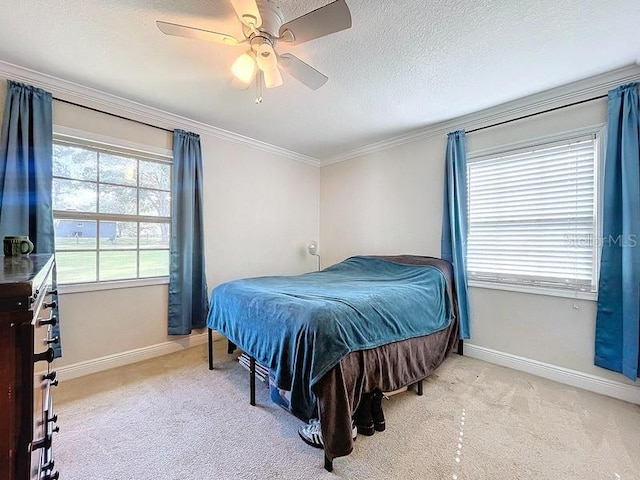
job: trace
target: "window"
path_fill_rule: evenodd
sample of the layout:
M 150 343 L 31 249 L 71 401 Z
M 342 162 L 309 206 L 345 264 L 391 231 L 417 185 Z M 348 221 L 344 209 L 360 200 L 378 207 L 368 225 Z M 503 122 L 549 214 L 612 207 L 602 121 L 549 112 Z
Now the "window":
M 53 203 L 58 282 L 62 284 L 97 282 L 167 276 L 169 272 L 169 254 L 171 207 L 171 160 L 151 153 L 147 155 L 122 149 L 111 149 L 87 143 L 69 142 L 56 137 L 53 148 Z
M 597 135 L 593 134 L 557 142 L 475 158 L 468 162 L 468 196 L 469 218 L 467 267 L 470 282 L 487 286 L 506 286 L 545 287 L 571 295 L 578 291 L 595 292 L 597 288 L 598 242 L 593 240 L 598 237 L 597 207 L 598 191 L 597 179 L 599 150 Z

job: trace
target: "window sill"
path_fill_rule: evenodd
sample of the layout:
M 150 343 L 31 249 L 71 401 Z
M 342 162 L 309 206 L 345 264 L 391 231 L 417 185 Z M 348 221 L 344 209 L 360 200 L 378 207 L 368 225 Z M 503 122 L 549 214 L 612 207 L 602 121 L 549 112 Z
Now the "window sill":
M 550 296 L 593 301 L 597 301 L 597 292 L 590 292 L 565 290 L 549 287 L 496 283 L 477 280 L 468 280 L 468 286 L 478 288 L 499 290 Z
M 154 278 L 135 279 L 127 280 L 111 281 L 84 283 L 60 285 L 57 287 L 60 295 L 97 291 L 144 287 L 149 286 L 169 284 L 169 277 L 152 277 Z

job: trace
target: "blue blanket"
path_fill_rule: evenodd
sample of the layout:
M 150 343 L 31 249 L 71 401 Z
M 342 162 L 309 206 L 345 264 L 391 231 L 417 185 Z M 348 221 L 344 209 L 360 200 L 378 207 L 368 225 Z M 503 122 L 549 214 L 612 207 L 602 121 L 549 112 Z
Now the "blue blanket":
M 222 284 L 212 290 L 208 323 L 209 328 L 217 330 L 258 362 L 274 371 L 277 387 L 291 391 L 291 412 L 304 420 L 313 417 L 316 402 L 311 388 L 349 352 L 373 348 L 384 344 L 433 333 L 448 327 L 452 319 L 452 305 L 447 293 L 445 277 L 439 269 L 425 265 L 406 265 L 372 257 L 356 256 L 321 271 L 295 276 L 277 276 L 243 279 Z

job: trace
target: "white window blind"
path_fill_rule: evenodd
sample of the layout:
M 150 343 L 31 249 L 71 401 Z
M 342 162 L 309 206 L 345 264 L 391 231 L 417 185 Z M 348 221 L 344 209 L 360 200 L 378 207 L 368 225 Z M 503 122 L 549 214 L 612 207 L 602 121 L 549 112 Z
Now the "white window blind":
M 469 218 L 468 243 L 468 271 L 470 280 L 517 285 L 529 285 L 581 291 L 595 291 L 597 280 L 596 270 L 597 198 L 596 168 L 597 147 L 595 134 L 553 144 L 471 160 L 468 164 L 468 196 Z

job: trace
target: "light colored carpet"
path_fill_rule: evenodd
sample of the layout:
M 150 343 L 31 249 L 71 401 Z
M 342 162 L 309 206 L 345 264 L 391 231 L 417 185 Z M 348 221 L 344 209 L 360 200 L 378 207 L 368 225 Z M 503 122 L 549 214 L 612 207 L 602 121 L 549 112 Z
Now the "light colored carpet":
M 269 479 L 435 479 L 481 480 L 520 479 L 551 480 L 640 479 L 640 407 L 477 360 L 451 355 L 426 383 L 422 398 L 411 391 L 396 395 L 383 403 L 388 429 L 371 437 L 359 437 L 352 455 L 334 460 L 334 473 L 324 472 L 322 451 L 305 445 L 296 434 L 301 422 L 269 401 L 267 387 L 258 382 L 256 408 L 248 404 L 248 374 L 226 352 L 226 344 L 216 343 L 216 370 L 208 371 L 205 346 L 62 383 L 55 392 L 61 430 L 55 441 L 55 460 L 64 480 L 112 480 Z

